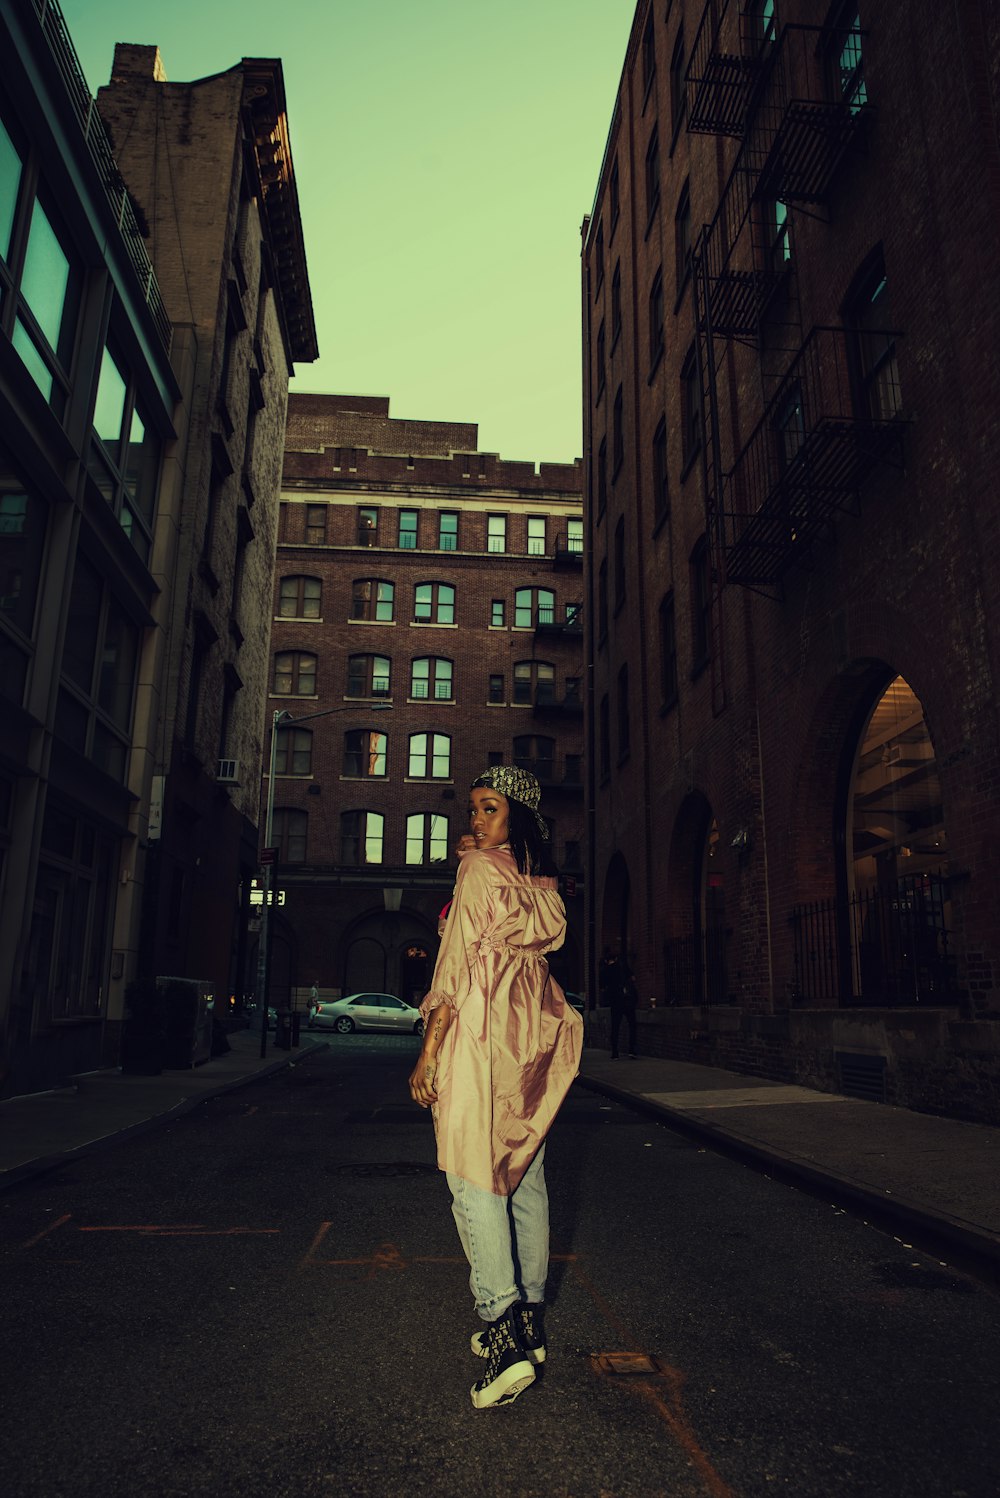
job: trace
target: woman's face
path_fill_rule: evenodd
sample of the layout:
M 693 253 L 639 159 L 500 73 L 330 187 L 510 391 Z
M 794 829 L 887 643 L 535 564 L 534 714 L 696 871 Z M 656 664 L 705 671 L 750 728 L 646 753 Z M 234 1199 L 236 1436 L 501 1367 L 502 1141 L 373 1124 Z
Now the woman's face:
M 489 788 L 477 787 L 470 791 L 469 810 L 469 826 L 478 849 L 499 847 L 508 840 L 508 801 L 503 795 Z

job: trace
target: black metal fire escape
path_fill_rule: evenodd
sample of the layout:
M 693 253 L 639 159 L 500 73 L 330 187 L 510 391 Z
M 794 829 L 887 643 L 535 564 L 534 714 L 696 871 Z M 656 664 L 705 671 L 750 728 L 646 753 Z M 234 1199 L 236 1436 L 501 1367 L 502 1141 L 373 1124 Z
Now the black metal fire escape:
M 795 24 L 776 29 L 771 8 L 738 0 L 709 0 L 704 9 L 687 70 L 689 131 L 739 138 L 740 149 L 712 221 L 701 229 L 694 251 L 694 287 L 698 358 L 706 433 L 705 465 L 707 528 L 711 541 L 717 595 L 727 581 L 780 597 L 783 575 L 810 550 L 837 512 L 856 509 L 861 486 L 871 467 L 899 453 L 899 392 L 889 388 L 860 397 L 850 332 L 840 327 L 803 328 L 792 240 L 792 212 L 823 216 L 836 174 L 847 155 L 863 143 L 869 107 L 860 68 L 863 33 Z M 762 416 L 739 452 L 726 452 L 719 406 L 720 366 L 732 341 L 756 350 Z M 843 58 L 857 52 L 858 79 L 844 78 Z

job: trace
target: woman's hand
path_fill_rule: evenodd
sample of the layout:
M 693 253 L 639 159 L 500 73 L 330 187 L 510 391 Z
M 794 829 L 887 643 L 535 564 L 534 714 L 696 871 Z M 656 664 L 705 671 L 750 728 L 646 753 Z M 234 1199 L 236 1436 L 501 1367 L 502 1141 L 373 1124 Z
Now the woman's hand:
M 422 1052 L 409 1080 L 410 1095 L 416 1103 L 423 1108 L 429 1107 L 437 1101 L 436 1080 L 438 1061 L 437 1056 L 428 1056 Z
M 460 858 L 469 851 L 475 850 L 476 846 L 475 838 L 469 833 L 465 833 L 460 838 L 454 849 L 456 856 Z

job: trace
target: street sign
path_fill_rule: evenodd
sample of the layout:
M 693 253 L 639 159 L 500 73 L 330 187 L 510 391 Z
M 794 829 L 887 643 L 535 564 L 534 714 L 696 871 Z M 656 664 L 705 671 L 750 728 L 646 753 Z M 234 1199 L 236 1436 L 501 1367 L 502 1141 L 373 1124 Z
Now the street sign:
M 568 875 L 565 879 L 565 890 L 567 898 L 575 898 L 577 890 L 576 887 L 576 878 Z
M 279 849 L 276 847 L 262 848 L 259 861 L 261 866 L 269 866 L 275 864 L 277 860 Z

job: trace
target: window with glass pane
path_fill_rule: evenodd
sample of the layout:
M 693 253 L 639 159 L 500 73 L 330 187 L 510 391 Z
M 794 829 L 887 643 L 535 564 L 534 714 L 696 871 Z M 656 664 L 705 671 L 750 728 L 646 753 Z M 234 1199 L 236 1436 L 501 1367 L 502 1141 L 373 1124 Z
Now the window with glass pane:
M 856 331 L 864 414 L 872 420 L 890 420 L 902 410 L 902 398 L 895 335 L 891 330 L 891 316 L 888 304 L 888 286 L 883 262 L 880 256 L 866 277 L 851 309 L 851 315 Z
M 439 549 L 453 551 L 457 549 L 458 535 L 458 525 L 459 517 L 458 512 L 441 512 L 439 519 Z
M 416 734 L 410 736 L 409 747 L 409 778 L 428 779 L 447 779 L 450 775 L 450 763 L 451 741 L 449 736 L 438 734 Z
M 608 696 L 604 695 L 600 701 L 599 710 L 599 772 L 602 780 L 606 779 L 610 772 L 610 725 L 609 702 Z
M 527 527 L 528 555 L 544 555 L 546 547 L 546 517 L 528 517 Z
M 515 737 L 513 741 L 513 758 L 516 765 L 530 771 L 543 783 L 550 783 L 553 778 L 555 747 L 555 741 L 551 737 L 539 735 L 524 735 Z
M 702 423 L 700 394 L 697 381 L 697 367 L 695 351 L 692 347 L 686 356 L 680 375 L 683 427 L 682 431 L 683 445 L 683 461 L 685 469 L 700 449 Z
M 654 521 L 659 522 L 666 517 L 669 507 L 669 497 L 667 455 L 667 435 L 665 419 L 661 419 L 654 434 L 652 452 L 653 488 L 653 499 Z
M 608 604 L 608 573 L 607 558 L 600 563 L 598 579 L 598 636 L 601 641 L 607 636 L 609 615 Z
M 748 8 L 748 20 L 747 35 L 753 47 L 761 50 L 774 42 L 776 29 L 775 0 L 757 0 Z
M 118 728 L 127 733 L 131 724 L 132 706 L 138 647 L 138 630 L 116 602 L 110 599 L 107 612 L 98 674 L 97 703 Z
M 351 866 L 359 866 L 365 864 L 381 864 L 383 860 L 384 818 L 381 814 L 365 811 L 351 811 L 341 814 L 341 863 Z
M 305 861 L 307 848 L 308 815 L 306 811 L 292 808 L 279 808 L 274 811 L 273 824 L 274 845 L 278 848 L 278 864 L 301 863 Z
M 327 514 L 328 506 L 320 504 L 320 505 L 306 505 L 306 544 L 313 545 L 321 545 L 326 543 Z
M 621 332 L 622 318 L 621 273 L 620 261 L 616 263 L 612 279 L 611 316 L 611 327 L 612 349 Z
M 572 553 L 582 553 L 584 534 L 582 519 L 570 519 L 567 523 L 567 549 Z
M 803 446 L 805 439 L 805 427 L 801 387 L 796 384 L 779 411 L 776 423 L 779 465 L 782 469 L 786 469 L 793 463 Z
M 399 522 L 398 545 L 400 549 L 415 549 L 417 545 L 418 523 L 418 514 L 416 510 L 400 510 L 399 515 Z
M 316 692 L 317 657 L 313 654 L 302 652 L 280 652 L 275 655 L 272 691 L 274 695 L 294 695 L 313 696 Z
M 358 510 L 358 540 L 361 545 L 375 545 L 377 540 L 378 512 L 377 508 L 363 507 Z
M 603 392 L 606 380 L 606 343 L 605 324 L 602 319 L 598 330 L 596 342 L 596 393 L 595 400 L 598 400 Z
M 678 296 L 690 272 L 692 249 L 692 214 L 689 182 L 686 181 L 680 193 L 675 214 L 675 273 Z
M 21 158 L 1 120 L 0 121 L 0 258 L 8 260 L 23 164 Z
M 677 650 L 674 596 L 672 592 L 662 600 L 659 611 L 661 697 L 664 705 L 672 704 L 676 699 L 678 694 Z
M 384 733 L 365 730 L 351 730 L 344 735 L 344 777 L 365 778 L 384 777 L 386 773 L 387 753 L 387 738 Z
M 839 47 L 836 70 L 840 95 L 852 114 L 858 113 L 868 102 L 867 88 L 864 76 L 861 27 L 857 7 L 852 7 L 846 12 L 844 21 L 838 29 Z
M 57 355 L 61 353 L 63 317 L 70 277 L 70 261 L 40 201 L 36 199 L 33 205 L 26 253 L 20 288 L 21 293 L 50 349 Z
M 23 492 L 0 493 L 0 614 L 27 638 L 33 635 L 36 604 L 47 525 L 48 506 L 36 496 Z
M 416 622 L 431 622 L 439 624 L 454 624 L 455 590 L 451 585 L 436 583 L 424 583 L 416 586 L 414 618 Z
M 504 678 L 502 674 L 491 674 L 489 678 L 488 697 L 488 701 L 492 703 L 503 703 L 505 700 L 504 689 Z
M 771 250 L 771 266 L 774 274 L 780 274 L 792 258 L 788 207 L 781 199 L 771 200 L 769 207 L 769 231 Z
M 623 389 L 620 385 L 615 396 L 613 408 L 612 437 L 612 478 L 616 477 L 624 459 Z
M 416 658 L 412 664 L 410 697 L 422 699 L 450 700 L 452 696 L 452 661 L 438 658 Z
M 371 659 L 371 696 L 384 697 L 389 695 L 390 689 L 390 658 L 374 655 Z
M 101 619 L 103 587 L 99 574 L 86 558 L 77 554 L 69 603 L 69 617 L 62 663 L 62 674 L 88 695 L 92 692 L 95 662 Z
M 515 592 L 515 628 L 531 628 L 539 624 L 552 624 L 555 620 L 555 595 L 550 589 L 522 588 Z
M 388 622 L 393 619 L 394 607 L 394 587 L 391 582 L 375 579 L 355 580 L 352 586 L 351 618 L 379 622 Z
M 487 550 L 491 553 L 502 553 L 506 551 L 506 515 L 489 515 L 488 520 Z
M 313 736 L 310 730 L 298 728 L 280 729 L 277 735 L 275 751 L 275 774 L 284 775 L 312 775 L 312 746 Z
M 491 605 L 491 627 L 502 628 L 505 622 L 505 601 L 493 599 Z
M 599 518 L 604 514 L 607 502 L 608 484 L 607 449 L 606 438 L 603 438 L 599 446 L 597 461 L 597 505 Z
M 406 852 L 405 857 L 407 865 L 418 865 L 424 863 L 444 863 L 448 856 L 448 819 L 443 815 L 418 813 L 408 815 L 406 821 Z
M 292 575 L 280 579 L 279 616 L 290 618 L 319 618 L 321 614 L 322 582 L 320 578 Z
M 625 663 L 620 669 L 618 675 L 617 705 L 618 709 L 618 740 L 619 760 L 629 754 L 630 744 L 629 678 L 628 667 Z

